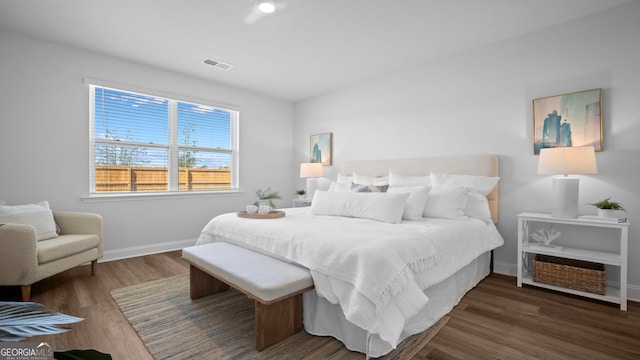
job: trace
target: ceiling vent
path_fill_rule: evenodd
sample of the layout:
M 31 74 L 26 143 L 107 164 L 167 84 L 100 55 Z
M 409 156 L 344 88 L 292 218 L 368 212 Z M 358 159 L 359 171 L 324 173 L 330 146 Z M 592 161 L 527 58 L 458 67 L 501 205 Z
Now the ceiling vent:
M 233 65 L 217 60 L 212 59 L 208 58 L 205 58 L 202 62 L 205 64 L 209 65 L 222 70 L 227 71 L 234 67 L 233 66 Z

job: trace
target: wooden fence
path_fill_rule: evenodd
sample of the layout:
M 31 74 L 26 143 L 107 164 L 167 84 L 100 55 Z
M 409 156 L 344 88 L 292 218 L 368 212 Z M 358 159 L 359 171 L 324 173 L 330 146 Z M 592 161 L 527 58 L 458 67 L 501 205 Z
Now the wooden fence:
M 164 167 L 113 166 L 96 166 L 96 172 L 95 176 L 96 186 L 96 192 L 147 192 L 168 191 L 168 169 Z M 179 191 L 200 190 L 227 189 L 231 188 L 231 174 L 230 169 L 184 168 L 179 168 Z

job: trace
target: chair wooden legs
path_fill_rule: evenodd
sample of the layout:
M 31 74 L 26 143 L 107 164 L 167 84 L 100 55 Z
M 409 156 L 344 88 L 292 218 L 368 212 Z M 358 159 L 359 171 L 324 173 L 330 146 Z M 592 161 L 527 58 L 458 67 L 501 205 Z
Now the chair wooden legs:
M 30 301 L 31 289 L 31 285 L 21 285 L 22 301 L 26 302 Z M 95 275 L 97 260 L 93 260 L 91 263 L 91 275 L 95 277 Z
M 22 285 L 21 287 L 22 297 L 22 301 L 26 302 L 30 301 L 31 285 Z

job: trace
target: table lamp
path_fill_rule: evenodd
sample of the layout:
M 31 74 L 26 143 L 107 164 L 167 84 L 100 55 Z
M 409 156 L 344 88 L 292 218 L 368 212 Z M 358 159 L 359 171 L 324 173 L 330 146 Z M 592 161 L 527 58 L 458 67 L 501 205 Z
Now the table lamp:
M 595 151 L 593 146 L 586 146 L 582 147 L 561 147 L 540 149 L 537 174 L 542 174 L 563 175 L 552 178 L 552 210 L 551 215 L 555 217 L 568 218 L 578 218 L 579 183 L 579 179 L 575 177 L 569 177 L 569 175 L 588 174 L 597 174 L 597 165 L 595 155 Z
M 307 199 L 311 199 L 317 187 L 317 177 L 320 177 L 324 175 L 324 169 L 322 163 L 300 163 L 300 178 L 306 178 L 306 185 Z

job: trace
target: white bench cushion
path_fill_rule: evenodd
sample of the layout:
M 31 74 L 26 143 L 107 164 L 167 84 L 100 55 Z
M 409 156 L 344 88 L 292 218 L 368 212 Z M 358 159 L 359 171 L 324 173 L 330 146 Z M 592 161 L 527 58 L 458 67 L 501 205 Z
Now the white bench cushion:
M 245 248 L 222 242 L 208 244 L 189 247 L 183 249 L 182 254 L 183 258 L 219 279 L 239 287 L 265 302 L 275 300 L 314 285 L 309 270 L 303 267 L 276 259 Z

